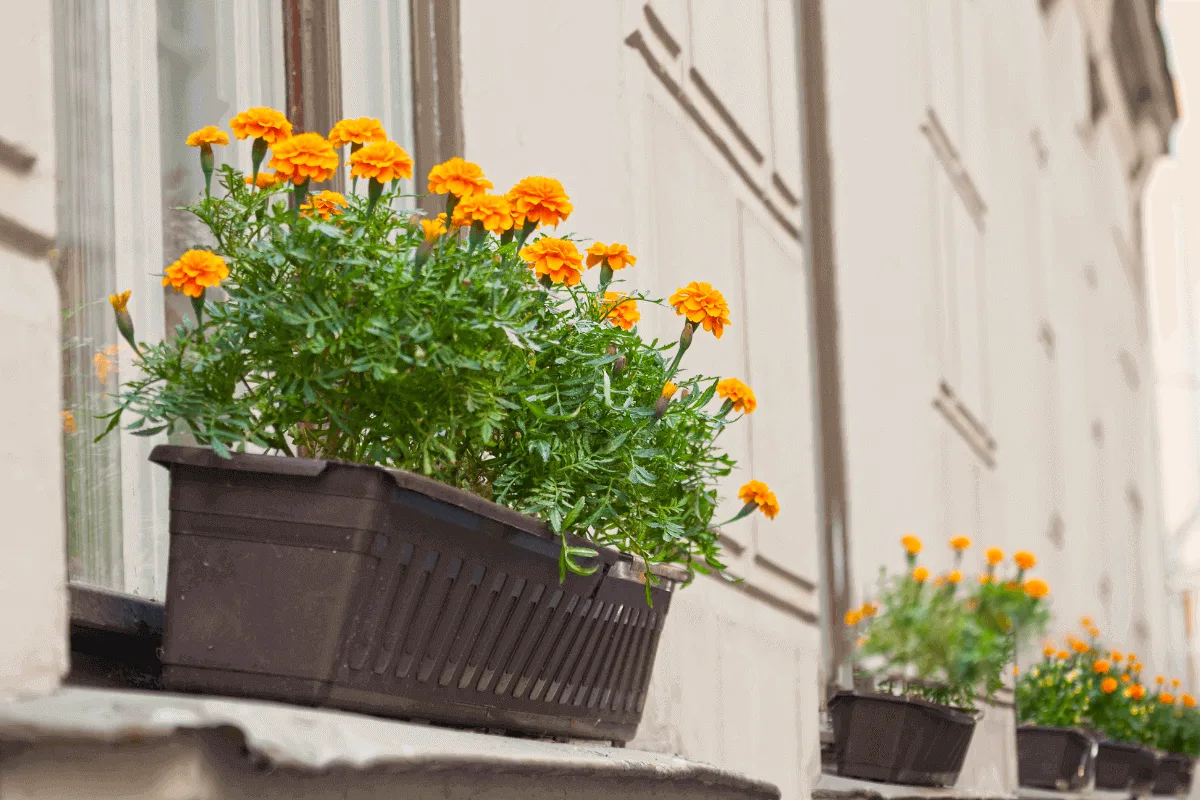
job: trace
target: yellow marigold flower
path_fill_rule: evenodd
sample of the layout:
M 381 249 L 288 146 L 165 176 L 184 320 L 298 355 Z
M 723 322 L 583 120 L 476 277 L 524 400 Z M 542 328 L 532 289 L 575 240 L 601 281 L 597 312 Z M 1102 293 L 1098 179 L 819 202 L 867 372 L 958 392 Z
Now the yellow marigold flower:
M 877 607 L 871 603 L 867 602 L 861 606 L 860 611 L 864 617 L 873 617 L 877 612 Z
M 1110 658 L 1115 662 L 1120 663 L 1123 659 L 1123 654 L 1118 651 L 1111 651 Z
M 1078 653 L 1086 653 L 1088 649 L 1087 642 L 1082 642 L 1077 639 L 1071 643 L 1071 649 Z
M 1131 698 L 1135 700 L 1139 700 L 1143 699 L 1146 693 L 1145 687 L 1139 684 L 1131 685 L 1128 690 Z
M 1191 708 L 1196 706 L 1196 701 L 1194 697 L 1187 693 L 1182 694 L 1182 702 L 1185 707 Z
M 74 434 L 77 430 L 77 424 L 74 414 L 69 410 L 64 410 L 62 413 L 62 422 L 64 433 L 69 434 Z
M 846 625 L 851 627 L 857 625 L 862 619 L 862 615 L 860 611 L 856 610 L 846 611 L 844 619 Z
M 1003 560 L 1004 556 L 1003 551 L 999 548 L 993 547 L 987 550 L 985 555 L 988 563 L 994 566 L 998 564 Z
M 756 398 L 751 388 L 736 378 L 726 378 L 716 383 L 716 392 L 718 396 L 731 402 L 734 411 L 748 413 L 754 412 L 756 408 Z
M 963 576 L 961 570 L 953 570 L 946 576 L 946 580 L 951 584 L 957 585 L 961 581 Z
M 209 125 L 195 131 L 188 136 L 186 140 L 186 146 L 193 147 L 198 147 L 206 145 L 228 145 L 229 141 L 228 134 L 215 126 Z
M 557 225 L 568 218 L 573 208 L 561 183 L 556 179 L 539 176 L 529 176 L 520 181 L 504 196 L 510 205 L 514 227 L 523 227 L 528 220 L 540 225 Z
M 582 256 L 572 241 L 550 237 L 542 237 L 533 243 L 522 248 L 518 254 L 525 262 L 533 265 L 535 275 L 539 278 L 547 276 L 555 283 L 570 286 L 580 283 L 582 271 Z
M 721 338 L 724 326 L 730 324 L 729 316 L 729 307 L 722 294 L 706 282 L 693 282 L 684 287 L 680 288 L 669 298 L 669 302 L 675 309 L 678 315 L 684 315 L 691 323 L 702 326 L 706 330 L 712 332 L 716 338 Z
M 1106 694 L 1111 694 L 1118 688 L 1118 682 L 1115 678 L 1107 677 L 1101 683 L 1101 691 Z
M 1035 578 L 1027 581 L 1024 587 L 1025 592 L 1030 598 L 1037 599 L 1044 598 L 1050 591 L 1048 584 L 1043 580 Z
M 1014 554 L 1014 560 L 1019 568 L 1026 570 L 1031 569 L 1036 565 L 1036 559 L 1034 555 L 1027 551 L 1019 551 Z
M 1111 668 L 1111 665 L 1109 661 L 1104 659 L 1098 659 L 1093 662 L 1093 670 L 1098 674 L 1107 674 Z
M 1093 627 L 1094 623 L 1092 619 L 1087 616 L 1081 617 L 1081 626 L 1086 629 Z
M 661 391 L 661 395 L 663 398 L 670 399 L 675 395 L 679 387 L 674 383 L 668 380 Z
M 605 292 L 604 301 L 608 308 L 604 315 L 604 319 L 612 324 L 625 330 L 631 330 L 640 319 L 640 312 L 637 307 L 635 300 L 623 294 L 615 292 Z
M 923 566 L 918 566 L 912 570 L 911 575 L 912 579 L 920 583 L 922 583 L 929 578 L 929 570 Z
M 108 356 L 102 351 L 97 351 L 93 357 L 93 366 L 95 375 L 100 382 L 105 382 L 112 369 L 112 362 Z
M 420 221 L 424 234 L 424 241 L 431 242 L 447 232 L 446 222 L 447 216 L 444 212 L 439 214 L 433 219 L 423 219 Z
M 1100 635 L 1100 631 L 1097 627 L 1093 627 L 1088 629 L 1088 634 L 1093 638 L 1098 638 Z
M 300 208 L 300 213 L 308 217 L 314 211 L 324 220 L 329 220 L 333 214 L 343 214 L 342 210 L 347 204 L 346 198 L 341 194 L 334 191 L 326 190 L 311 196 Z
M 914 535 L 909 534 L 902 537 L 901 542 L 909 555 L 916 555 L 922 550 L 922 543 L 920 539 Z
M 1164 676 L 1160 675 L 1156 675 L 1155 679 L 1155 683 L 1157 684 L 1161 684 L 1165 682 L 1165 680 Z
M 1053 643 L 1046 643 L 1043 648 L 1043 652 L 1044 656 L 1048 658 L 1054 656 L 1056 649 Z
M 1129 675 L 1127 674 L 1122 674 L 1121 677 L 1121 681 L 1124 683 L 1129 683 L 1131 679 Z
M 485 178 L 479 165 L 455 157 L 432 168 L 428 178 L 428 189 L 431 194 L 442 194 L 449 193 L 461 198 L 475 193 L 482 192 L 493 188 L 493 184 Z
M 110 303 L 115 312 L 119 314 L 126 311 L 126 308 L 131 295 L 131 289 L 126 291 L 114 294 L 109 296 Z
M 1172 687 L 1175 688 L 1179 688 L 1182 682 L 1178 679 L 1172 679 L 1170 682 Z
M 279 141 L 273 147 L 273 156 L 268 167 L 276 170 L 280 176 L 284 177 L 296 184 L 300 184 L 307 181 L 320 182 L 327 180 L 335 174 L 338 164 L 338 156 L 332 145 L 322 135 L 315 133 L 302 133 L 293 137 Z
M 742 502 L 748 504 L 752 502 L 758 505 L 759 509 L 767 517 L 773 520 L 779 511 L 779 505 L 776 496 L 765 483 L 757 480 L 750 480 L 739 489 L 738 496 Z
M 618 271 L 628 266 L 632 266 L 638 261 L 636 257 L 630 254 L 626 245 L 619 243 L 607 245 L 597 242 L 590 246 L 587 251 L 587 266 L 592 267 L 605 261 L 611 270 Z
M 292 125 L 282 113 L 273 109 L 262 107 L 253 107 L 239 114 L 230 121 L 231 130 L 238 139 L 255 138 L 262 139 L 269 144 L 275 144 L 291 137 Z
M 414 162 L 406 151 L 393 142 L 385 140 L 366 145 L 350 156 L 351 172 L 352 176 L 373 179 L 381 183 L 387 183 L 402 178 L 411 178 Z
M 1013 676 L 1019 676 L 1019 667 L 1015 665 L 1012 668 L 1012 672 Z
M 949 542 L 952 548 L 958 551 L 962 551 L 969 548 L 971 545 L 971 539 L 966 536 L 960 535 L 952 538 Z
M 1174 696 L 1170 693 L 1166 692 L 1161 692 L 1158 697 L 1159 703 L 1165 705 L 1170 705 L 1174 704 L 1175 700 Z
M 256 182 L 251 176 L 245 176 L 243 180 L 246 185 L 254 185 L 262 189 L 272 188 L 281 182 L 281 178 L 276 174 L 264 172 L 258 173 Z
M 454 208 L 452 220 L 454 225 L 462 227 L 469 227 L 475 222 L 480 222 L 485 230 L 492 233 L 501 234 L 514 227 L 509 202 L 502 197 L 479 192 L 464 197 Z M 367 148 L 360 152 L 365 152 Z
M 1065 650 L 1060 650 L 1056 653 L 1056 657 L 1061 660 L 1064 660 L 1070 657 L 1070 653 Z
M 378 119 L 366 117 L 351 119 L 344 119 L 335 124 L 329 134 L 328 139 L 334 148 L 340 148 L 348 144 L 368 144 L 385 141 L 387 137 L 381 123 Z
M 1144 666 L 1140 663 L 1136 663 L 1130 664 L 1129 669 L 1136 674 L 1140 674 Z
M 1138 661 L 1136 653 L 1132 652 L 1127 653 L 1127 658 L 1131 665 Z
M 170 285 L 176 290 L 190 297 L 199 298 L 206 287 L 216 287 L 229 275 L 229 271 L 223 259 L 210 251 L 193 249 L 186 252 L 175 262 L 168 267 L 162 285 Z

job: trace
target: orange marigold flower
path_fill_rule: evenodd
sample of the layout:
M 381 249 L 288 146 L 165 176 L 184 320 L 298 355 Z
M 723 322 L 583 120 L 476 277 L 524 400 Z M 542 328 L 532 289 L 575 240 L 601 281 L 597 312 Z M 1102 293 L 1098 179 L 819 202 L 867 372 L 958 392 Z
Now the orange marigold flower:
M 1093 670 L 1098 674 L 1107 674 L 1111 668 L 1111 665 L 1109 661 L 1104 659 L 1098 659 L 1093 662 Z
M 1165 682 L 1165 680 L 1164 676 L 1160 675 L 1156 675 L 1155 679 L 1155 683 L 1157 684 L 1161 684 Z
M 1113 661 L 1118 663 L 1123 660 L 1123 656 L 1121 652 L 1117 651 L 1111 651 L 1110 656 Z
M 660 393 L 661 397 L 669 400 L 675 395 L 678 390 L 678 385 L 668 380 L 664 385 Z
M 605 261 L 611 270 L 618 271 L 628 266 L 632 266 L 638 261 L 636 257 L 630 254 L 626 245 L 619 243 L 607 245 L 597 242 L 590 246 L 587 251 L 587 266 L 592 267 Z
M 446 222 L 447 216 L 445 212 L 438 214 L 436 218 L 420 220 L 424 235 L 425 242 L 431 242 L 447 232 Z
M 77 423 L 74 414 L 69 410 L 64 410 L 62 413 L 62 422 L 64 433 L 69 434 L 74 434 L 77 430 Z
M 877 612 L 877 607 L 871 603 L 867 602 L 862 605 L 860 609 L 861 612 L 864 617 L 873 617 Z
M 992 547 L 987 550 L 985 555 L 988 563 L 994 566 L 1000 563 L 1004 557 L 1004 553 L 1000 548 Z
M 1019 567 L 1025 570 L 1032 569 L 1036 564 L 1036 559 L 1034 555 L 1027 551 L 1019 551 L 1014 554 L 1014 560 Z
M 1178 679 L 1172 679 L 1170 682 L 1172 687 L 1175 688 L 1179 688 L 1182 682 Z
M 981 574 L 979 577 L 979 581 L 981 585 L 986 585 L 992 583 L 993 579 L 991 575 L 985 574 Z
M 231 128 L 237 139 L 260 138 L 269 144 L 276 144 L 291 137 L 292 125 L 282 113 L 271 108 L 253 107 L 235 116 L 230 122 Z
M 1092 627 L 1094 624 L 1093 620 L 1089 616 L 1085 616 L 1081 618 L 1081 626 L 1085 629 Z
M 100 382 L 105 382 L 112 369 L 112 361 L 103 351 L 94 353 L 93 360 L 93 366 L 95 375 Z
M 1130 664 L 1129 669 L 1136 674 L 1140 674 L 1144 666 L 1139 662 Z
M 454 157 L 431 168 L 428 179 L 428 189 L 431 194 L 452 194 L 460 198 L 493 188 L 493 184 L 485 178 L 481 169 L 478 165 L 458 157 Z
M 350 157 L 351 171 L 352 176 L 373 179 L 381 183 L 387 183 L 402 178 L 412 178 L 413 160 L 405 150 L 393 142 L 385 140 L 364 146 Z
M 1072 648 L 1075 652 L 1081 653 L 1086 652 L 1089 648 L 1088 644 L 1077 639 L 1073 639 L 1069 642 Z
M 190 297 L 199 298 L 206 287 L 216 287 L 229 275 L 229 271 L 223 259 L 210 251 L 193 249 L 186 252 L 175 262 L 166 268 L 166 275 L 162 281 L 162 286 L 170 285 L 176 290 Z
M 557 225 L 568 218 L 573 208 L 561 183 L 556 179 L 539 176 L 530 176 L 519 181 L 505 196 L 510 206 L 515 227 L 523 227 L 528 220 L 540 225 Z
M 911 575 L 912 579 L 920 583 L 922 583 L 929 578 L 929 570 L 923 566 L 918 566 L 912 570 Z
M 604 319 L 612 324 L 625 330 L 631 330 L 640 319 L 640 312 L 637 308 L 635 300 L 623 294 L 615 292 L 605 292 L 604 301 L 608 308 L 604 315 Z
M 1146 693 L 1145 687 L 1139 684 L 1134 684 L 1129 687 L 1128 691 L 1131 698 L 1135 700 L 1139 700 L 1143 699 Z
M 322 135 L 315 133 L 303 133 L 278 142 L 273 147 L 273 156 L 268 167 L 276 170 L 279 175 L 298 185 L 307 181 L 320 182 L 330 179 L 335 173 L 338 165 L 338 156 L 332 145 Z
M 1070 653 L 1065 650 L 1060 650 L 1056 653 L 1056 657 L 1061 660 L 1064 660 L 1070 657 Z
M 1053 656 L 1056 651 L 1055 645 L 1052 643 L 1046 643 L 1043 648 L 1043 652 L 1044 656 L 1048 658 Z
M 1121 681 L 1124 683 L 1129 683 L 1131 679 L 1129 674 L 1126 673 L 1121 675 Z
M 922 550 L 922 543 L 920 539 L 914 535 L 909 534 L 902 537 L 901 542 L 909 555 L 916 555 Z
M 1159 703 L 1165 705 L 1170 705 L 1174 704 L 1175 700 L 1174 696 L 1170 693 L 1166 692 L 1161 692 L 1158 697 Z
M 1097 627 L 1092 627 L 1088 629 L 1089 635 L 1093 638 L 1098 638 L 1100 635 L 1100 631 Z
M 329 220 L 333 214 L 343 214 L 342 210 L 347 204 L 346 198 L 341 194 L 334 191 L 326 190 L 311 196 L 300 208 L 300 213 L 308 217 L 314 211 L 324 220 Z
M 186 146 L 193 147 L 199 147 L 205 145 L 228 145 L 229 141 L 228 134 L 224 131 L 213 125 L 209 125 L 195 131 L 188 136 L 186 140 Z
M 1101 691 L 1106 694 L 1111 694 L 1118 688 L 1118 682 L 1115 678 L 1107 677 L 1101 683 Z
M 868 637 L 859 637 L 856 641 L 856 647 L 860 648 L 864 646 L 868 641 Z
M 958 551 L 962 551 L 969 548 L 972 542 L 970 538 L 963 535 L 959 535 L 950 539 L 949 543 L 952 548 Z
M 1035 578 L 1027 581 L 1024 586 L 1025 593 L 1032 599 L 1040 599 L 1045 597 L 1050 591 L 1048 584 L 1043 580 Z
M 1019 667 L 1015 665 L 1012 668 L 1012 672 L 1013 676 L 1019 676 Z
M 850 610 L 852 611 L 847 611 L 844 617 L 845 624 L 848 626 L 856 626 L 862 619 L 862 613 L 858 610 Z
M 961 570 L 953 570 L 946 576 L 946 580 L 951 584 L 957 585 L 961 581 L 963 576 Z
M 126 311 L 128 302 L 131 295 L 131 289 L 126 291 L 114 294 L 109 296 L 110 303 L 115 312 L 119 314 Z
M 379 120 L 367 117 L 342 120 L 335 124 L 329 134 L 328 138 L 333 147 L 340 148 L 348 144 L 368 144 L 385 141 L 387 136 Z
M 542 237 L 533 243 L 522 248 L 518 254 L 526 262 L 533 265 L 535 276 L 540 277 L 548 276 L 555 283 L 570 286 L 580 283 L 582 271 L 582 257 L 573 241 L 549 237 Z
M 485 230 L 492 233 L 500 234 L 514 227 L 509 202 L 502 197 L 481 192 L 466 196 L 455 206 L 452 221 L 455 226 L 468 227 L 475 222 L 480 222 Z
M 243 180 L 246 185 L 254 185 L 262 189 L 272 188 L 281 182 L 281 178 L 276 174 L 264 172 L 259 172 L 256 181 L 250 176 L 245 176 Z
M 756 408 L 756 398 L 751 388 L 736 378 L 726 378 L 716 383 L 716 392 L 718 396 L 731 402 L 734 411 L 748 413 L 754 412 Z
M 1194 697 L 1187 693 L 1182 694 L 1182 700 L 1184 707 L 1191 708 L 1196 706 L 1196 701 Z
M 758 505 L 760 511 L 771 520 L 779 513 L 779 506 L 776 496 L 765 483 L 757 480 L 751 480 L 740 488 L 738 494 L 739 499 L 748 504 L 752 502 Z
M 729 316 L 729 307 L 722 294 L 706 282 L 693 282 L 684 287 L 680 288 L 669 298 L 669 302 L 675 309 L 678 315 L 683 315 L 694 324 L 701 325 L 704 329 L 713 333 L 716 338 L 721 338 L 724 326 L 730 324 Z

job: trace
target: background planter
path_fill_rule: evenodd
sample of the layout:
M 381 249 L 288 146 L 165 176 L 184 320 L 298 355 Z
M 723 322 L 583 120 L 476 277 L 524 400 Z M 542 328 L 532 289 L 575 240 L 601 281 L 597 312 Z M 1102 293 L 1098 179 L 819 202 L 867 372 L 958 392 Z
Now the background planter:
M 663 579 L 651 591 L 653 607 L 647 606 L 643 574 L 628 556 L 601 549 L 596 574 L 559 579 L 559 542 L 538 521 L 433 480 L 402 471 L 325 461 L 251 455 L 222 459 L 206 449 L 159 446 L 150 457 L 171 470 L 170 549 L 163 654 L 163 683 L 169 689 L 262 698 L 362 711 L 375 714 L 537 734 L 627 741 L 636 733 L 671 592 L 688 574 L 678 567 L 654 568 Z
M 1108 740 L 1099 741 L 1096 763 L 1096 789 L 1142 792 L 1148 791 L 1153 780 L 1157 756 L 1152 749 L 1131 743 Z
M 1091 790 L 1095 777 L 1095 761 L 1098 749 L 1097 741 L 1083 731 L 1073 728 L 1047 727 L 1024 725 L 1017 728 L 1017 739 L 1019 782 L 1023 786 L 1075 792 Z
M 929 786 L 949 786 L 957 782 L 975 727 L 975 718 L 966 712 L 918 700 L 911 700 L 891 695 L 860 692 L 839 691 L 827 702 L 834 729 L 836 758 L 839 775 L 869 780 Z
M 1187 794 L 1191 786 L 1194 765 L 1194 761 L 1191 757 L 1176 753 L 1163 753 L 1159 758 L 1155 766 L 1152 787 L 1152 793 L 1158 795 L 1172 795 Z

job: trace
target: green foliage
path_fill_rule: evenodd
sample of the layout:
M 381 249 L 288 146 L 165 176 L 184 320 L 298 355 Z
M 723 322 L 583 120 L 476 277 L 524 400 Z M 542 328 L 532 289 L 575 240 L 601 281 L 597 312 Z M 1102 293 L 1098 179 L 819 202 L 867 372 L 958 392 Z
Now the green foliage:
M 1023 723 L 1046 726 L 1073 727 L 1083 725 L 1090 706 L 1091 688 L 1087 675 L 1072 661 L 1057 659 L 1051 657 L 1029 669 L 1019 677 L 1015 689 L 1015 696 L 1018 720 Z
M 723 568 L 712 522 L 718 499 L 714 486 L 735 464 L 715 444 L 728 419 L 729 403 L 713 413 L 714 378 L 668 374 L 675 343 L 661 346 L 603 321 L 605 310 L 595 289 L 542 284 L 518 256 L 518 242 L 489 236 L 470 243 L 454 232 L 426 244 L 417 217 L 394 211 L 391 191 L 371 210 L 365 198 L 350 196 L 342 214 L 325 221 L 289 209 L 286 187 L 250 191 L 239 172 L 226 165 L 218 172 L 225 196 L 200 200 L 189 208 L 210 229 L 232 274 L 221 286 L 228 298 L 203 303 L 200 323 L 189 319 L 162 343 L 140 346 L 142 376 L 125 385 L 112 426 L 127 412 L 135 435 L 184 430 L 222 456 L 253 445 L 276 453 L 384 465 L 418 472 L 544 519 L 555 533 L 571 532 L 659 563 L 678 563 L 700 571 Z M 669 405 L 658 398 L 669 377 L 683 389 Z M 563 568 L 582 572 L 575 560 L 585 552 L 564 550 Z

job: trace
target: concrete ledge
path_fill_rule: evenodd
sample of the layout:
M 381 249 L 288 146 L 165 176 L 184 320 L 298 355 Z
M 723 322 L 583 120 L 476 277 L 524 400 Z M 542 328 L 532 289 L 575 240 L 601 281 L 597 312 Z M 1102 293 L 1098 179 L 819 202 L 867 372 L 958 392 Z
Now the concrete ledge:
M 16 746 L 28 763 L 38 763 L 39 748 L 67 773 L 67 762 L 96 763 L 97 745 L 146 747 L 165 744 L 182 746 L 193 763 L 237 760 L 230 752 L 269 767 L 307 774 L 338 771 L 382 771 L 395 777 L 399 773 L 422 776 L 418 783 L 431 790 L 462 789 L 485 782 L 493 791 L 518 778 L 531 797 L 558 796 L 538 789 L 565 784 L 570 797 L 720 797 L 779 798 L 776 786 L 709 765 L 665 755 L 589 744 L 568 744 L 504 737 L 280 704 L 153 692 L 67 687 L 50 696 L 0 705 L 0 740 L 10 752 Z M 208 748 L 195 733 L 227 733 L 232 727 L 244 743 L 232 748 Z M 212 773 L 228 775 L 230 764 L 210 763 Z M 5 774 L 14 761 L 2 760 Z M 241 796 L 222 791 L 212 797 Z M 486 796 L 478 791 L 464 796 Z
M 968 791 L 958 787 L 932 787 L 882 783 L 849 778 L 823 773 L 817 782 L 812 795 L 814 800 L 1017 800 L 1014 796 L 1000 794 L 992 795 L 982 795 Z

